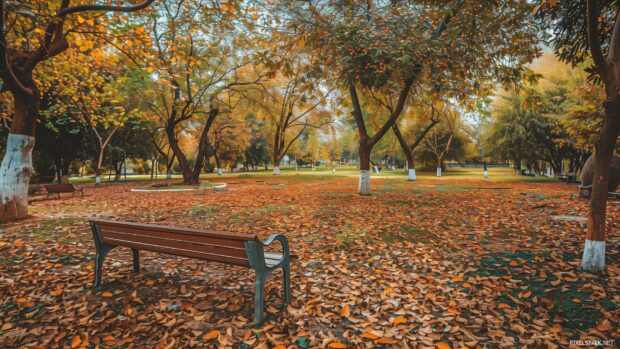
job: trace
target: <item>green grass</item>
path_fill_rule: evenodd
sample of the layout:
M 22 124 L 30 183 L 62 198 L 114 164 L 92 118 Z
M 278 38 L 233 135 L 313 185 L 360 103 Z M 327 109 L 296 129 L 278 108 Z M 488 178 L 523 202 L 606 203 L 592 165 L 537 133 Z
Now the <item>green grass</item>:
M 332 173 L 330 168 L 326 166 L 317 166 L 313 172 L 311 168 L 296 168 L 288 165 L 279 167 L 281 172 L 279 176 L 274 176 L 271 169 L 265 170 L 264 168 L 256 171 L 231 173 L 226 171 L 221 177 L 214 173 L 202 174 L 200 179 L 231 178 L 285 178 L 288 180 L 302 180 L 314 179 L 318 177 L 325 178 L 346 178 L 359 176 L 359 168 L 352 166 L 344 166 L 338 167 L 336 172 Z M 459 179 L 468 180 L 483 180 L 483 168 L 451 168 L 442 173 L 441 179 L 436 177 L 435 171 L 417 171 L 418 180 L 432 179 L 441 180 Z M 553 182 L 558 181 L 552 178 L 542 177 L 516 176 L 512 168 L 489 168 L 489 177 L 488 182 L 495 183 L 532 182 Z M 371 172 L 371 177 L 385 177 L 397 179 L 406 179 L 408 173 L 400 168 L 393 171 L 387 168 L 383 168 L 379 174 Z M 74 177 L 70 179 L 70 183 L 94 183 L 95 180 L 93 176 L 85 177 Z M 150 174 L 148 175 L 131 175 L 127 176 L 127 181 L 151 181 Z M 176 174 L 171 177 L 174 180 L 182 179 L 182 175 Z M 102 183 L 108 183 L 108 176 L 101 176 Z M 160 175 L 157 181 L 165 181 L 165 175 Z M 122 177 L 120 183 L 125 182 L 124 177 Z

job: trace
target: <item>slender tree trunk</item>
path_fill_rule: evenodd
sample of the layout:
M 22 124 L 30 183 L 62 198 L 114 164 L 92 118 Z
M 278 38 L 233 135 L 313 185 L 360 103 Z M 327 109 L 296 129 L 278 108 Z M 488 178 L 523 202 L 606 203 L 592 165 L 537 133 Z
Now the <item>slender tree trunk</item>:
M 172 177 L 172 169 L 176 155 L 173 153 L 169 160 L 166 163 L 166 179 L 171 179 Z
M 370 178 L 370 155 L 372 151 L 372 147 L 367 140 L 362 138 L 359 143 L 360 168 L 360 172 L 358 190 L 358 194 L 363 195 L 371 195 Z
M 606 212 L 608 190 L 613 152 L 620 130 L 620 98 L 616 97 L 612 102 L 606 102 L 605 109 L 605 119 L 601 130 L 597 139 L 594 144 L 595 151 L 594 160 L 594 180 L 590 200 L 590 213 L 587 227 L 588 227 L 582 261 L 582 268 L 589 271 L 601 271 L 605 269 Z
M 40 94 L 29 75 L 28 79 L 20 79 L 24 81 L 29 81 L 28 87 L 33 90 L 33 95 L 14 94 L 14 117 L 10 132 L 8 136 L 5 155 L 0 166 L 0 222 L 6 222 L 27 217 L 28 213 L 28 187 L 33 170 L 32 165 L 32 152 L 35 142 L 35 127 L 40 105 Z
M 395 123 L 392 127 L 394 133 L 405 155 L 407 163 L 407 167 L 409 170 L 409 174 L 408 181 L 415 181 L 415 165 L 414 161 L 413 152 L 404 139 L 399 129 L 397 124 Z M 412 170 L 413 172 L 413 179 L 412 176 Z

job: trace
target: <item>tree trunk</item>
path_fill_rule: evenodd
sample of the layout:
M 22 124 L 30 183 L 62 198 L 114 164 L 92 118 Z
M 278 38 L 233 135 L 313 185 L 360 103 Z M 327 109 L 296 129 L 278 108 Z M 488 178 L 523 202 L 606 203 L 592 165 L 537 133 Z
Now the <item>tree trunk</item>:
M 280 173 L 280 167 L 281 159 L 277 154 L 274 154 L 274 164 L 273 175 L 279 175 Z M 275 153 L 275 151 L 273 152 Z
M 360 173 L 358 189 L 358 194 L 363 195 L 371 195 L 370 176 L 370 156 L 372 148 L 364 139 L 360 139 L 359 145 L 360 167 Z
M 0 222 L 6 222 L 27 217 L 28 213 L 28 187 L 33 170 L 32 163 L 32 151 L 34 147 L 35 140 L 34 136 L 36 123 L 40 105 L 40 93 L 30 78 L 26 80 L 31 82 L 30 86 L 34 95 L 14 95 L 14 116 L 12 126 L 7 140 L 6 151 L 0 167 Z
M 175 156 L 178 160 L 179 166 L 181 170 L 183 178 L 183 184 L 188 185 L 195 185 L 199 184 L 198 178 L 194 174 L 194 172 L 189 162 L 183 153 L 180 147 L 176 138 L 174 130 L 174 126 L 167 125 L 166 131 L 170 148 L 172 149 Z
M 415 165 L 413 151 L 407 144 L 402 135 L 397 125 L 395 123 L 393 126 L 393 130 L 405 155 L 407 164 L 408 172 L 408 181 L 416 181 Z
M 593 271 L 601 271 L 605 269 L 606 212 L 608 190 L 613 152 L 620 130 L 620 98 L 616 97 L 613 101 L 605 103 L 605 119 L 602 128 L 598 137 L 594 144 L 595 153 L 594 162 L 594 180 L 590 200 L 590 212 L 587 227 L 588 227 L 581 266 L 584 270 Z

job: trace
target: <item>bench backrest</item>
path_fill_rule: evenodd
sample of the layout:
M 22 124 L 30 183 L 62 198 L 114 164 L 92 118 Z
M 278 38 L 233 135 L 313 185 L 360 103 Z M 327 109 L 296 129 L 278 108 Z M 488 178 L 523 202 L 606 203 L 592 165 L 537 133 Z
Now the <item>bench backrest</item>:
M 75 191 L 75 189 L 73 185 L 68 183 L 58 183 L 56 184 L 45 184 L 45 187 L 49 194 L 50 193 L 67 192 L 71 192 Z
M 246 234 L 226 232 L 203 231 L 195 229 L 148 224 L 102 220 L 90 220 L 91 227 L 99 243 L 115 246 L 124 246 L 138 249 L 164 253 L 249 267 L 248 255 L 246 251 L 246 241 L 258 240 L 255 234 Z

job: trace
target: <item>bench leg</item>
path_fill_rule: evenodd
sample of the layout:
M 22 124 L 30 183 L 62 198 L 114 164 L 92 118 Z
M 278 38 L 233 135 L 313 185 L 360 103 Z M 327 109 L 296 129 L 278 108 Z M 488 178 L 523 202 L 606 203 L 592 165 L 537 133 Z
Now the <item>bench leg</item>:
M 139 254 L 139 250 L 137 249 L 133 249 L 132 247 L 133 259 L 133 269 L 134 273 L 139 273 L 140 271 Z
M 113 249 L 113 246 L 104 245 L 102 246 L 98 246 L 98 248 L 95 259 L 95 273 L 94 280 L 93 284 L 91 288 L 95 289 L 100 287 L 101 283 L 102 269 L 105 258 L 109 251 Z
M 291 296 L 290 279 L 290 265 L 287 265 L 282 268 L 283 269 L 284 287 L 284 296 L 285 302 L 286 304 L 290 304 L 291 300 Z
M 264 301 L 264 289 L 266 281 L 268 275 L 266 274 L 257 273 L 256 277 L 255 298 L 255 312 L 254 323 L 262 323 L 263 319 Z

